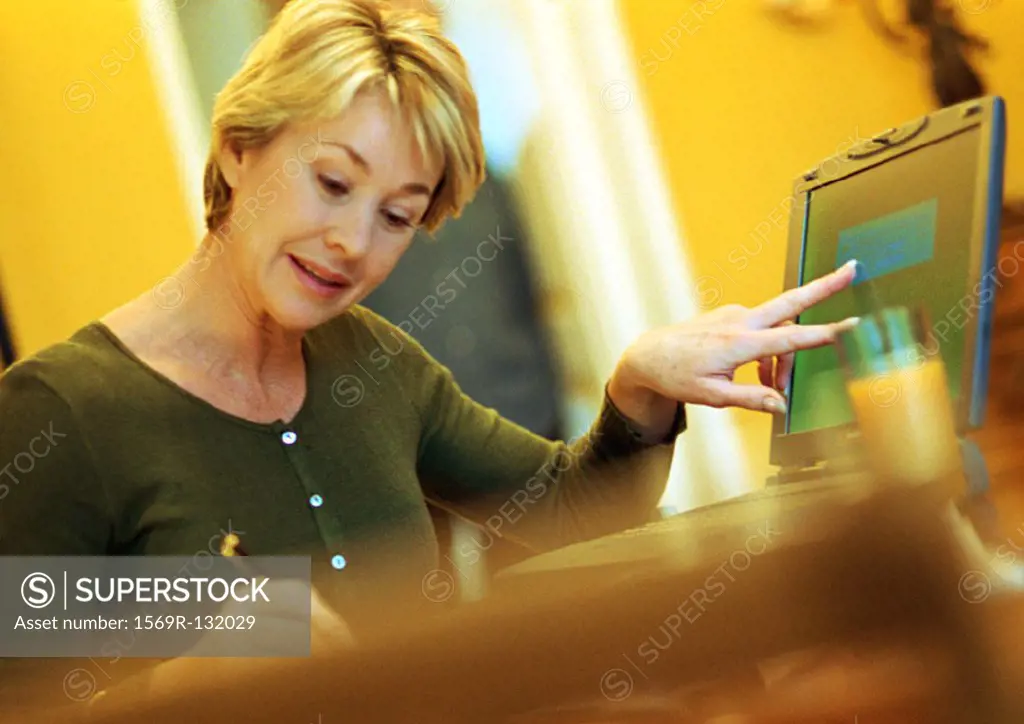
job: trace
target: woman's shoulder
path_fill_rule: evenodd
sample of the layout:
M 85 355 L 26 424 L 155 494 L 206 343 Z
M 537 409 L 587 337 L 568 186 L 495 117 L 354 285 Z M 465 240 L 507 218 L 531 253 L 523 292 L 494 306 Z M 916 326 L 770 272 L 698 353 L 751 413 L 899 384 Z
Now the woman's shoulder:
M 426 356 L 422 346 L 411 336 L 412 326 L 407 329 L 403 327 L 404 322 L 397 325 L 391 322 L 378 313 L 362 305 L 352 306 L 343 314 L 326 323 L 316 330 L 319 335 L 330 343 L 361 357 L 396 356 L 400 353 L 410 353 L 420 357 Z
M 384 317 L 370 309 L 360 304 L 354 304 L 343 313 L 321 326 L 319 330 L 335 337 L 346 336 L 350 338 L 371 337 L 375 338 L 383 335 L 387 335 L 398 328 Z
M 383 375 L 392 375 L 406 395 L 417 399 L 423 395 L 430 396 L 440 383 L 449 380 L 450 371 L 430 355 L 411 333 L 412 329 L 405 329 L 406 322 L 395 325 L 379 314 L 361 305 L 354 305 L 344 313 L 316 330 L 320 337 L 316 348 L 323 350 L 322 356 L 328 359 L 334 373 L 339 377 L 369 375 L 379 383 Z
M 116 346 L 98 322 L 92 322 L 79 329 L 66 339 L 52 344 L 16 362 L 0 374 L 0 397 L 8 399 L 22 391 L 45 392 L 66 402 L 92 392 L 110 391 L 119 380 L 123 382 L 123 360 Z

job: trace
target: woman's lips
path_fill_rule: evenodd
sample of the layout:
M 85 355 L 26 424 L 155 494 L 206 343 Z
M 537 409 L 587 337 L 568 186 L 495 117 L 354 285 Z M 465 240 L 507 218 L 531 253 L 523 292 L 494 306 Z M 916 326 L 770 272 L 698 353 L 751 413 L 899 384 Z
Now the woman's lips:
M 307 260 L 300 260 L 289 253 L 288 258 L 294 270 L 302 283 L 322 297 L 334 297 L 345 291 L 351 284 L 347 278 L 339 274 L 335 273 Z

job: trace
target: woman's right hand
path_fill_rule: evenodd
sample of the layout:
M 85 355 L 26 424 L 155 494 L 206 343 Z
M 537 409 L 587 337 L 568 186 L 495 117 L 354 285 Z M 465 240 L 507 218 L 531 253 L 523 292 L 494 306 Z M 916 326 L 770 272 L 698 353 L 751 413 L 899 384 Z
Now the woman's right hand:
M 791 376 L 796 352 L 834 343 L 838 334 L 854 326 L 858 320 L 851 318 L 830 324 L 800 325 L 793 323 L 804 311 L 847 288 L 856 276 L 856 262 L 849 262 L 835 272 L 788 291 L 753 308 L 736 305 L 723 306 L 687 321 L 647 331 L 626 350 L 609 382 L 608 392 L 616 407 L 626 416 L 653 434 L 665 432 L 674 415 L 677 403 L 724 407 L 736 407 L 782 414 L 787 410 L 784 394 Z M 758 362 L 760 385 L 737 384 L 734 379 L 739 367 L 753 362 Z

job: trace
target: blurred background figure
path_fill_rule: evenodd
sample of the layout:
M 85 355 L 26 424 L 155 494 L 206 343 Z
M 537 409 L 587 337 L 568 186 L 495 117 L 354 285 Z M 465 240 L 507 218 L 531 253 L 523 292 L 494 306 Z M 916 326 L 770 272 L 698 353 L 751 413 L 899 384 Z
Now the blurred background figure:
M 447 223 L 433 242 L 420 239 L 408 251 L 387 281 L 365 300 L 364 304 L 410 332 L 434 357 L 450 368 L 464 392 L 515 422 L 550 439 L 562 438 L 560 393 L 550 352 L 536 305 L 534 285 L 524 249 L 527 240 L 512 203 L 506 181 L 492 174 L 461 218 Z M 436 293 L 442 283 L 443 297 Z

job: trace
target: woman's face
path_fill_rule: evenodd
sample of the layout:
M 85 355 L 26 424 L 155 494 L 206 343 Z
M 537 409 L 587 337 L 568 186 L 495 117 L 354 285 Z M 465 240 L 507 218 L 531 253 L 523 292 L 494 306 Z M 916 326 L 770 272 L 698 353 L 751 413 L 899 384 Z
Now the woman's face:
M 237 155 L 225 149 L 220 164 L 234 192 L 229 234 L 223 237 L 246 304 L 290 330 L 304 331 L 322 324 L 365 297 L 387 277 L 411 242 L 417 225 L 421 222 L 443 171 L 440 161 L 425 159 L 417 150 L 411 128 L 401 120 L 382 95 L 362 95 L 339 118 L 311 124 L 290 124 L 269 146 Z

